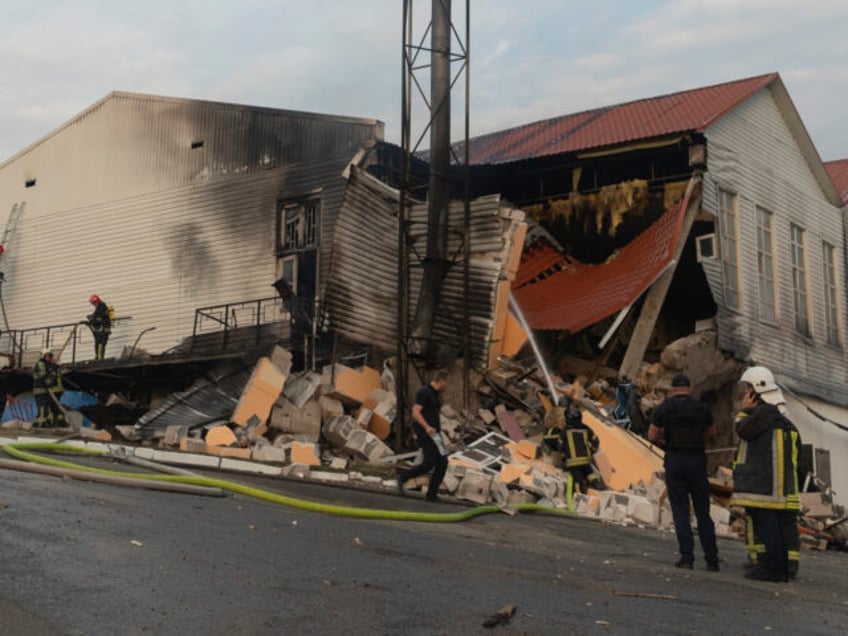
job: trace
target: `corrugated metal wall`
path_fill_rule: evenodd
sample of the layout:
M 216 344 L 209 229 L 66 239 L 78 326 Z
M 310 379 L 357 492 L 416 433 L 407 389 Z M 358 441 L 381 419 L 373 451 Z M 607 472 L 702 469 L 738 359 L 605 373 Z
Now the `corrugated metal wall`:
M 739 232 L 742 310 L 738 312 L 723 307 L 723 287 L 720 261 L 706 261 L 703 265 L 716 300 L 719 305 L 719 346 L 735 352 L 738 356 L 769 367 L 796 391 L 816 395 L 843 405 L 848 404 L 848 366 L 844 350 L 827 344 L 825 330 L 822 249 L 823 239 L 835 246 L 841 334 L 845 334 L 846 301 L 842 213 L 828 202 L 769 91 L 764 90 L 707 130 L 710 169 L 704 181 L 703 210 L 718 215 L 718 189 L 725 189 L 738 194 Z M 778 317 L 775 323 L 757 319 L 758 297 L 756 205 L 774 213 L 774 240 Z M 790 223 L 794 223 L 806 229 L 807 278 L 812 338 L 803 337 L 794 329 L 793 292 L 790 246 Z
M 98 293 L 123 316 L 132 316 L 131 333 L 155 325 L 156 330 L 144 336 L 140 346 L 154 353 L 167 349 L 191 334 L 195 308 L 254 298 L 274 296 L 276 201 L 322 189 L 322 245 L 327 247 L 344 186 L 341 172 L 361 144 L 382 136 L 381 123 L 188 101 L 118 95 L 99 104 L 0 168 L 0 208 L 3 221 L 15 202 L 27 204 L 0 264 L 8 278 L 2 292 L 11 328 L 20 329 L 80 320 L 91 310 L 86 300 L 91 293 Z M 23 175 L 37 180 L 34 188 L 24 188 Z M 191 150 L 191 141 L 204 141 L 203 147 Z
M 376 345 L 385 351 L 393 351 L 396 347 L 397 297 L 397 193 L 364 172 L 354 169 L 349 180 L 336 229 L 330 276 L 327 284 L 326 299 L 332 327 L 352 340 Z M 457 349 L 463 344 L 463 304 L 470 304 L 472 345 L 474 365 L 485 366 L 492 337 L 499 286 L 506 278 L 507 258 L 517 226 L 524 218 L 524 213 L 514 208 L 495 195 L 476 199 L 471 206 L 471 229 L 470 294 L 465 297 L 462 262 L 457 262 L 446 276 L 433 336 L 443 343 Z M 418 259 L 426 253 L 427 205 L 414 205 L 410 215 L 410 238 L 415 254 L 410 256 L 410 310 L 414 310 L 420 287 L 422 270 Z M 455 201 L 449 210 L 449 224 L 456 229 L 462 226 L 463 203 Z M 449 236 L 448 255 L 462 259 L 460 232 L 454 231 Z

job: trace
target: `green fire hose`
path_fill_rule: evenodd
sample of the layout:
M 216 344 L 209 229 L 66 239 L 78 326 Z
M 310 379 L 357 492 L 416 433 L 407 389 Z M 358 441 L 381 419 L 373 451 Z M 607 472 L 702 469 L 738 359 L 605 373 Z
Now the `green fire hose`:
M 36 454 L 28 451 L 59 452 L 79 453 L 90 456 L 105 455 L 103 451 L 52 442 L 26 442 L 1 445 L 6 454 L 19 460 L 75 471 L 82 471 L 123 478 L 190 485 L 208 488 L 215 488 L 253 498 L 298 509 L 353 518 L 444 523 L 465 521 L 481 515 L 500 512 L 500 508 L 495 504 L 477 506 L 460 512 L 446 513 L 403 511 L 363 508 L 320 503 L 283 495 L 221 479 L 198 476 L 166 474 L 149 474 L 104 470 Z M 536 504 L 517 504 L 512 508 L 519 512 L 534 512 L 565 516 L 574 516 L 574 510 L 562 510 Z M 572 504 L 572 481 L 568 478 L 567 501 Z

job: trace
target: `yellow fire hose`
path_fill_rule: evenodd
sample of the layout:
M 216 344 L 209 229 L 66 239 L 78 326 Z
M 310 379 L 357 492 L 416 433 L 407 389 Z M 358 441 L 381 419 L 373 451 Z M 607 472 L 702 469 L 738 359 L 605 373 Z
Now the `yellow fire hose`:
M 298 509 L 353 518 L 444 523 L 465 521 L 481 515 L 500 512 L 499 506 L 492 504 L 479 506 L 455 513 L 435 513 L 362 508 L 320 503 L 283 495 L 221 479 L 187 475 L 130 473 L 95 468 L 35 454 L 27 451 L 61 452 L 78 453 L 91 456 L 106 455 L 103 451 L 51 442 L 29 442 L 23 443 L 4 444 L 1 448 L 7 454 L 19 460 L 68 470 L 67 476 L 76 477 L 78 471 L 123 478 L 180 484 L 223 490 L 249 497 Z M 530 512 L 545 513 L 560 516 L 572 516 L 576 513 L 571 508 L 573 484 L 570 475 L 567 484 L 567 498 L 570 510 L 562 510 L 536 504 L 517 504 L 512 508 L 519 512 Z

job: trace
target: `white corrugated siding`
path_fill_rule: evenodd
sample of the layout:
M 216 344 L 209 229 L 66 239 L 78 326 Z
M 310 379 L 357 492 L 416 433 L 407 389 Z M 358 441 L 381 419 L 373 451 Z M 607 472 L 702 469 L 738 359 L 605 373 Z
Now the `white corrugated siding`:
M 389 351 L 396 347 L 397 307 L 397 193 L 366 173 L 353 169 L 346 190 L 335 233 L 330 277 L 327 284 L 326 299 L 332 327 L 338 332 L 356 341 L 368 343 Z M 507 279 L 506 261 L 517 226 L 524 218 L 524 214 L 492 195 L 471 202 L 471 226 L 470 294 L 467 298 L 464 293 L 462 262 L 456 263 L 449 271 L 444 282 L 433 337 L 457 350 L 461 348 L 463 340 L 463 308 L 467 304 L 469 309 L 473 359 L 475 364 L 485 367 L 494 327 L 498 284 Z M 427 206 L 419 203 L 411 209 L 409 234 L 414 253 L 410 253 L 410 311 L 414 312 L 421 283 L 422 270 L 419 260 L 426 253 Z M 448 252 L 450 257 L 462 259 L 460 226 L 465 212 L 461 201 L 450 205 L 448 224 L 453 228 L 449 235 Z
M 703 209 L 718 214 L 718 189 L 725 189 L 738 194 L 741 289 L 741 312 L 724 309 L 720 262 L 705 263 L 704 268 L 719 306 L 719 345 L 741 357 L 772 368 L 788 385 L 801 392 L 848 404 L 848 369 L 844 350 L 826 344 L 824 305 L 822 241 L 826 240 L 835 247 L 841 333 L 845 334 L 845 261 L 841 210 L 828 202 L 769 90 L 764 89 L 708 129 L 709 171 L 704 181 Z M 758 320 L 756 205 L 773 212 L 777 297 L 777 323 Z M 790 223 L 794 223 L 806 229 L 807 280 L 812 338 L 801 337 L 794 328 L 790 242 Z
M 121 325 L 126 337 L 118 345 L 130 343 L 141 330 L 155 325 L 156 330 L 145 335 L 140 346 L 153 353 L 168 349 L 192 333 L 195 308 L 274 296 L 276 208 L 278 198 L 296 197 L 320 188 L 322 201 L 322 244 L 327 246 L 344 185 L 341 172 L 360 144 L 380 136 L 380 125 L 295 114 L 176 100 L 121 97 L 110 98 L 0 167 L 0 217 L 3 221 L 14 203 L 27 202 L 0 265 L 7 276 L 2 295 L 12 330 L 78 321 L 91 311 L 87 296 L 95 292 L 115 307 L 119 316 L 132 316 L 132 323 Z M 24 189 L 22 174 L 38 179 L 35 188 Z M 190 142 L 202 138 L 204 148 L 191 152 Z M 108 355 L 121 353 L 111 346 Z

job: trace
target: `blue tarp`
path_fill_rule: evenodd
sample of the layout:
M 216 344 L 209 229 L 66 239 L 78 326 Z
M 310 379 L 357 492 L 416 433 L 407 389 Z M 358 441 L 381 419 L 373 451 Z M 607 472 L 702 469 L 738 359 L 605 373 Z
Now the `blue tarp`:
M 4 409 L 0 422 L 6 422 L 11 420 L 34 421 L 37 415 L 37 409 L 34 397 L 13 397 L 8 400 Z M 97 401 L 93 395 L 79 391 L 67 390 L 61 395 L 60 402 L 67 410 L 75 410 L 85 406 L 95 405 Z M 89 426 L 90 422 L 84 417 L 83 426 Z

